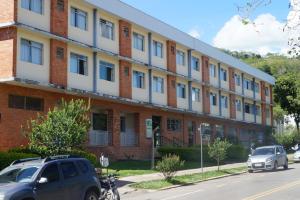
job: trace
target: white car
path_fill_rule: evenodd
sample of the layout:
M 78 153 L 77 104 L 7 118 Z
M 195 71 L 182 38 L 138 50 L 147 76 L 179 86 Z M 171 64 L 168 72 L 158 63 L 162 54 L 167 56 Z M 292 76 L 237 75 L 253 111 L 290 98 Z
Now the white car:
M 300 149 L 298 149 L 294 154 L 293 160 L 295 161 L 293 162 L 300 162 Z

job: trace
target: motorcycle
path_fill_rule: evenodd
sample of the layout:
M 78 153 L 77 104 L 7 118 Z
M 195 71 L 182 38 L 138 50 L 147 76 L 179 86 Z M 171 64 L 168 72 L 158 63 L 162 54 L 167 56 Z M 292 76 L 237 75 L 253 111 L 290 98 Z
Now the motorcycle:
M 116 182 L 116 176 L 111 174 L 105 177 L 101 177 L 100 179 L 101 189 L 101 195 L 100 199 L 103 200 L 120 200 L 120 196 L 115 182 Z

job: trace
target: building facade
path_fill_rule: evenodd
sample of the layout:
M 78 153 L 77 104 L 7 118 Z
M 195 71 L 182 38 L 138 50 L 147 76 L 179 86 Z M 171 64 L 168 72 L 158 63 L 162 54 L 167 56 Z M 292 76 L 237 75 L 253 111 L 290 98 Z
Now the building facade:
M 253 140 L 263 141 L 265 130 L 273 126 L 272 101 L 272 86 L 276 80 L 272 77 L 150 16 L 117 0 L 0 0 L 0 59 L 0 150 L 4 150 L 27 143 L 21 132 L 22 126 L 26 126 L 28 120 L 35 117 L 38 112 L 45 113 L 63 99 L 80 98 L 91 99 L 91 115 L 92 127 L 88 134 L 87 148 L 98 154 L 103 152 L 117 159 L 129 158 L 146 159 L 150 157 L 151 147 L 151 135 L 147 135 L 145 123 L 146 119 L 152 119 L 154 128 L 159 126 L 158 134 L 165 143 L 173 143 L 185 146 L 198 144 L 200 140 L 198 128 L 206 135 L 205 140 L 221 137 L 236 138 L 247 145 Z

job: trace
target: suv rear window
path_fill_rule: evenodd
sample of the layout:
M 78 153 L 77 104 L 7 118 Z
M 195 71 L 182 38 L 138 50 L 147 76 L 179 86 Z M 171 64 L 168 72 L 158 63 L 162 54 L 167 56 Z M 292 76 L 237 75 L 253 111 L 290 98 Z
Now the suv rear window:
M 78 172 L 76 168 L 76 167 L 73 162 L 63 162 L 62 164 L 61 162 L 61 167 L 63 174 L 64 178 L 67 179 L 72 178 L 78 176 Z
M 83 173 L 87 173 L 89 170 L 89 165 L 84 161 L 77 161 L 77 163 L 81 172 Z

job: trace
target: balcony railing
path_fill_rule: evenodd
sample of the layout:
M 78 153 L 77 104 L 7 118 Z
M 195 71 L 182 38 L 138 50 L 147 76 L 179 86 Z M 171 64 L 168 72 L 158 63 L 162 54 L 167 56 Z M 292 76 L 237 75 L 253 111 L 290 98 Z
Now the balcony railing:
M 126 147 L 133 147 L 138 145 L 138 137 L 136 133 L 128 132 L 121 132 L 120 140 L 121 146 Z
M 104 131 L 98 131 L 92 130 L 91 132 L 90 130 L 89 137 L 89 144 L 92 146 L 106 146 L 111 145 L 112 141 L 111 133 L 110 135 L 108 132 Z

